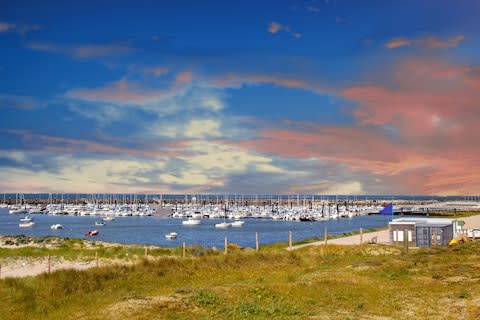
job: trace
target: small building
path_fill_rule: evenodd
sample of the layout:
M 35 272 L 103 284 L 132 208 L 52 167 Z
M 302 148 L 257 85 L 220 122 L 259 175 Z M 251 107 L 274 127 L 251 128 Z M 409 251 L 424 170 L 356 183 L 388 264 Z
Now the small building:
M 458 230 L 458 221 L 456 220 L 443 218 L 401 218 L 392 220 L 389 224 L 390 243 L 395 244 L 403 244 L 406 238 L 410 247 L 429 247 L 433 245 L 448 245 L 450 241 L 454 238 L 455 234 Z

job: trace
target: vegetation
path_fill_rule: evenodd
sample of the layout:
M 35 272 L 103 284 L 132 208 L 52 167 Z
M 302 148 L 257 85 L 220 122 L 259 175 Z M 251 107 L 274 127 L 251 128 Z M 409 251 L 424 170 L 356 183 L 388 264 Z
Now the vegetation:
M 378 245 L 310 247 L 291 252 L 279 245 L 264 247 L 258 252 L 231 245 L 228 254 L 195 246 L 188 248 L 187 257 L 182 259 L 182 248 L 149 250 L 149 259 L 143 259 L 143 247 L 86 247 L 74 241 L 68 242 L 57 248 L 43 248 L 42 254 L 59 254 L 79 258 L 86 254 L 89 258 L 99 249 L 102 257 L 127 257 L 126 253 L 138 255 L 138 263 L 132 265 L 112 264 L 84 271 L 66 270 L 18 279 L 8 278 L 0 280 L 0 309 L 4 319 L 222 319 L 480 319 L 480 243 L 473 242 L 454 247 L 411 250 L 408 255 L 403 254 L 400 248 Z M 17 248 L 14 254 L 35 255 L 34 248 Z M 4 256 L 6 249 L 0 249 Z

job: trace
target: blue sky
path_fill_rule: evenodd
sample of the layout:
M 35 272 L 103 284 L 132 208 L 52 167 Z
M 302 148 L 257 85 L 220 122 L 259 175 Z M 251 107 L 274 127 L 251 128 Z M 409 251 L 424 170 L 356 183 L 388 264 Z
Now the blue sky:
M 474 1 L 404 1 L 290 0 L 283 1 L 102 1 L 73 3 L 61 1 L 3 1 L 0 5 L 0 168 L 3 177 L 0 190 L 9 192 L 285 193 L 336 194 L 479 194 L 480 188 L 479 149 L 473 147 L 480 136 L 478 127 L 480 98 L 479 35 L 479 4 Z

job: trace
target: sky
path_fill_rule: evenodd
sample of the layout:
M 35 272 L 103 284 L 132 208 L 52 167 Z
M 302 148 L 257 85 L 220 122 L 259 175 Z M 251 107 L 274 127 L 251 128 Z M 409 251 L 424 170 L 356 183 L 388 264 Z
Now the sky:
M 0 6 L 0 192 L 154 193 L 325 194 L 479 195 L 480 189 L 480 2 L 463 0 L 385 1 L 372 0 L 196 1 L 51 1 L 2 0 Z

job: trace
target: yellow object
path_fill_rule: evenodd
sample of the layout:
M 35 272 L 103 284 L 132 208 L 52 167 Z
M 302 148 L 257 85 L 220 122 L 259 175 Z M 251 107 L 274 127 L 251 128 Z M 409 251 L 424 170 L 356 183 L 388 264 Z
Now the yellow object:
M 454 239 L 452 239 L 449 243 L 449 245 L 458 245 L 458 240 Z

